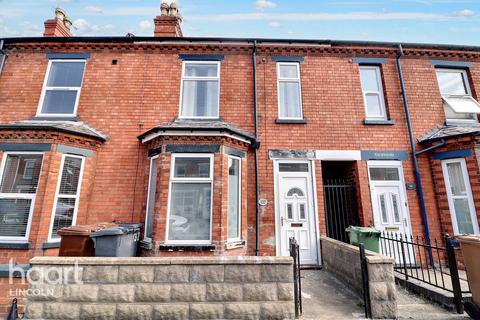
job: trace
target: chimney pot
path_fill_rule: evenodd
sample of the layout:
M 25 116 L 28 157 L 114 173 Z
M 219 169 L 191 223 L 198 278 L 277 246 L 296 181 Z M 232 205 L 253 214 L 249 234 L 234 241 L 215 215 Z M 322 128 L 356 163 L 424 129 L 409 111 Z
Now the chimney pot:
M 56 19 L 62 22 L 63 22 L 64 19 L 66 15 L 66 12 L 62 9 L 57 7 L 55 10 L 55 13 Z
M 166 16 L 170 15 L 169 14 L 169 11 L 170 7 L 167 3 L 163 2 L 162 2 L 160 7 L 161 11 L 161 15 Z
M 73 23 L 71 19 L 68 17 L 66 15 L 63 21 L 64 24 L 67 29 L 70 30 L 71 27 Z

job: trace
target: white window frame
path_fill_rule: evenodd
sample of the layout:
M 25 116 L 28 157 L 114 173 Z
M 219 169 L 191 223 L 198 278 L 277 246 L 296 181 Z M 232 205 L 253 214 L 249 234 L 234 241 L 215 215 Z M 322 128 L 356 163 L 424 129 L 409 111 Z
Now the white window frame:
M 37 110 L 37 116 L 50 117 L 63 117 L 76 116 L 80 97 L 86 70 L 87 60 L 83 59 L 50 59 L 48 63 L 47 70 L 44 79 L 41 96 Z M 63 63 L 66 62 L 84 62 L 84 68 L 81 83 L 79 87 L 53 87 L 47 86 L 48 80 L 50 73 L 52 64 L 57 62 Z M 77 94 L 73 112 L 71 113 L 43 113 L 42 111 L 45 98 L 47 90 L 60 90 L 77 91 Z
M 75 199 L 74 213 L 72 219 L 72 226 L 76 225 L 76 221 L 77 217 L 79 204 L 80 200 L 81 188 L 83 180 L 83 174 L 85 162 L 85 157 L 68 154 L 62 154 L 62 157 L 60 167 L 55 195 L 52 211 L 51 220 L 49 230 L 48 238 L 48 242 L 60 242 L 60 237 L 53 236 L 53 225 L 54 223 L 58 198 L 70 198 Z M 76 195 L 65 195 L 59 194 L 61 183 L 63 176 L 64 163 L 66 157 L 78 158 L 82 160 L 80 170 L 77 191 Z
M 183 244 L 187 245 L 202 244 L 212 244 L 213 206 L 214 163 L 214 154 L 198 153 L 176 153 L 171 155 L 171 163 L 169 185 L 169 190 L 167 210 L 167 216 L 165 238 L 165 244 Z M 171 212 L 172 186 L 175 183 L 200 183 L 198 182 L 210 183 L 211 189 L 210 193 L 211 197 L 210 201 L 210 221 L 209 240 L 168 240 L 169 230 L 169 224 Z M 210 175 L 208 178 L 192 177 L 174 177 L 175 167 L 175 162 L 176 158 L 208 158 L 210 162 Z
M 33 168 L 29 168 L 30 164 L 34 163 L 34 161 L 30 160 L 26 160 L 25 163 L 26 161 L 23 173 L 23 179 L 26 180 L 31 180 L 32 178 L 31 176 L 27 176 L 26 173 L 27 169 L 31 169 Z
M 277 92 L 278 114 L 278 120 L 304 120 L 303 110 L 302 89 L 301 81 L 300 66 L 300 62 L 277 62 Z M 300 117 L 282 117 L 281 112 L 280 89 L 280 82 L 294 82 L 295 80 L 298 83 L 299 97 Z M 280 70 L 281 66 L 291 66 L 293 65 L 297 67 L 297 73 L 298 77 L 294 78 L 280 78 Z
M 179 117 L 181 119 L 219 119 L 220 106 L 221 84 L 221 61 L 207 61 L 189 60 L 187 61 L 183 61 L 182 66 L 182 73 L 180 89 L 180 94 Z M 218 81 L 218 87 L 217 108 L 216 112 L 217 116 L 183 116 L 183 100 L 184 82 L 187 81 Z M 217 77 L 199 77 L 185 76 L 185 68 L 187 64 L 194 64 L 217 65 Z
M 439 71 L 445 73 L 460 73 L 462 76 L 463 83 L 466 91 L 466 95 L 461 95 L 460 96 L 469 97 L 473 99 L 470 85 L 468 77 L 467 70 L 463 69 L 439 68 L 435 68 L 436 75 L 439 88 L 442 98 L 443 107 L 445 108 L 445 101 L 449 96 L 454 97 L 459 95 L 445 94 L 441 92 L 440 84 L 437 73 Z M 478 123 L 478 118 L 476 114 L 471 114 L 474 116 L 470 119 L 447 118 L 447 116 L 445 113 L 445 118 L 447 123 Z M 454 110 L 451 111 L 455 112 Z
M 238 237 L 233 238 L 229 238 L 228 235 L 229 234 L 228 229 L 228 224 L 229 226 L 228 219 L 228 213 L 227 216 L 227 242 L 232 242 L 241 241 L 242 237 L 242 232 L 241 234 L 242 228 L 242 160 L 240 157 L 234 156 L 228 156 L 228 159 L 231 159 L 238 160 L 239 168 L 239 173 L 238 198 L 238 213 L 237 211 L 238 219 Z M 227 200 L 228 198 L 229 200 L 230 192 L 230 185 L 228 184 Z M 228 202 L 228 208 L 230 204 Z
M 40 182 L 42 169 L 43 168 L 44 152 L 13 152 L 4 152 L 1 162 L 0 169 L 0 184 L 3 179 L 4 171 L 5 171 L 6 161 L 9 155 L 27 154 L 30 155 L 42 155 L 42 161 L 40 169 L 39 179 L 37 183 L 37 189 L 35 193 L 0 193 L 0 199 L 27 199 L 31 200 L 30 210 L 25 235 L 24 237 L 10 237 L 0 236 L 0 241 L 5 242 L 21 242 L 28 241 L 31 225 L 35 204 L 35 202 L 38 190 L 38 186 Z
M 382 80 L 382 74 L 380 66 L 370 65 L 360 65 L 359 67 L 360 77 L 360 81 L 363 99 L 364 101 L 365 114 L 365 118 L 371 120 L 388 120 L 386 108 L 386 104 L 383 85 Z M 361 74 L 362 70 L 374 70 L 376 74 L 377 78 L 377 85 L 380 91 L 370 91 L 364 90 L 362 78 Z M 380 106 L 382 114 L 380 115 L 370 115 L 368 110 L 367 97 L 369 95 L 378 95 L 380 102 Z
M 444 178 L 447 196 L 453 229 L 454 231 L 454 235 L 458 235 L 459 233 L 454 204 L 454 199 L 467 199 L 471 217 L 473 228 L 474 234 L 480 234 L 477 216 L 472 193 L 470 179 L 469 177 L 465 159 L 463 158 L 455 158 L 453 159 L 442 160 L 442 170 Z M 447 163 L 460 163 L 461 167 L 466 190 L 467 194 L 466 196 L 453 196 L 451 190 L 450 178 L 448 174 Z
M 155 172 L 155 176 L 157 174 L 158 170 L 158 162 L 159 156 L 157 155 L 152 157 L 151 156 L 149 163 L 149 174 L 147 192 L 147 201 L 145 214 L 144 233 L 144 240 L 150 242 L 152 242 L 153 238 L 146 235 L 147 231 L 147 226 L 150 222 L 148 219 L 148 215 L 150 208 L 150 192 L 152 176 L 152 164 L 154 160 L 157 160 L 157 172 Z M 156 191 L 153 197 L 155 198 Z M 155 204 L 154 202 L 154 206 L 155 208 Z M 153 233 L 153 229 L 152 227 L 152 231 Z

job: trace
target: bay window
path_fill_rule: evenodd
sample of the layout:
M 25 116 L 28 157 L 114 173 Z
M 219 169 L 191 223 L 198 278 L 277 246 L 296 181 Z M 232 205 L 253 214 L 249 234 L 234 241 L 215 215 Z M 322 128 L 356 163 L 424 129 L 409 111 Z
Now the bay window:
M 157 180 L 158 156 L 150 158 L 150 167 L 148 187 L 147 203 L 145 225 L 145 229 L 144 236 L 145 240 L 150 241 L 152 240 L 153 230 L 153 221 L 154 215 L 155 199 Z
M 166 242 L 171 243 L 194 244 L 202 244 L 211 243 L 211 229 L 213 174 L 213 155 L 197 154 L 172 154 L 172 161 L 170 179 L 169 212 L 167 227 L 167 235 Z
M 237 241 L 241 239 L 241 162 L 240 158 L 230 156 L 228 159 L 228 231 L 228 241 Z
M 190 61 L 186 61 L 183 63 L 180 116 L 182 118 L 219 118 L 219 103 L 220 81 L 220 62 L 210 62 L 200 61 L 196 62 Z
M 456 159 L 442 160 L 442 168 L 445 181 L 449 208 L 451 215 L 454 234 L 479 234 L 479 227 L 470 183 L 465 158 L 458 158 Z
M 83 172 L 84 158 L 82 157 L 70 155 L 63 155 L 61 165 L 61 174 L 58 182 L 54 206 L 53 216 L 50 234 L 50 240 L 57 239 L 59 238 L 57 232 L 62 228 L 71 226 L 75 224 L 78 209 L 80 192 Z
M 42 163 L 43 158 L 43 154 L 35 153 L 4 153 L 2 162 L 0 192 L 0 239 L 5 240 L 28 240 L 28 236 L 35 200 Z
M 50 60 L 48 66 L 37 114 L 43 116 L 75 116 L 79 99 L 82 84 L 85 65 L 85 60 Z
M 292 120 L 299 120 L 303 119 L 301 94 L 300 71 L 299 63 L 285 62 L 281 62 L 277 64 L 277 84 L 279 107 L 279 119 Z
M 381 75 L 381 70 L 379 66 L 360 66 L 360 76 L 365 108 L 366 119 L 377 120 L 387 120 L 387 115 Z
M 436 71 L 437 78 L 441 94 L 442 94 L 443 104 L 447 122 L 477 122 L 477 113 L 480 113 L 480 104 L 472 97 L 466 70 L 456 69 L 445 69 L 437 68 Z

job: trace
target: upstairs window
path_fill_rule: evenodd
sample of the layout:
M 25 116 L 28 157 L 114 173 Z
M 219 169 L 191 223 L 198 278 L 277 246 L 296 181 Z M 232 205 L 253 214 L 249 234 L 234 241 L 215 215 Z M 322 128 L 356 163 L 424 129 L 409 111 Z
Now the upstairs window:
M 385 102 L 384 94 L 381 75 L 381 71 L 379 66 L 360 66 L 360 76 L 365 108 L 366 115 L 366 119 L 377 120 L 387 120 L 387 116 Z
M 80 94 L 85 66 L 85 60 L 50 60 L 48 67 L 38 111 L 38 115 L 45 116 L 75 116 Z
M 190 61 L 183 64 L 183 68 L 180 117 L 183 118 L 219 118 L 220 65 L 220 62 L 192 62 Z
M 36 196 L 37 188 L 41 170 L 43 155 L 36 153 L 4 153 L 4 157 L 2 165 L 0 191 L 0 239 L 5 240 L 18 240 L 23 241 L 28 240 L 28 235 Z
M 446 116 L 447 122 L 458 122 L 465 121 L 476 122 L 477 118 L 476 114 L 480 112 L 480 104 L 472 97 L 468 80 L 467 74 L 465 70 L 451 69 L 436 69 L 437 78 L 442 96 L 445 114 Z
M 300 71 L 299 63 L 278 63 L 277 66 L 278 91 L 279 109 L 279 119 L 295 120 L 299 120 L 303 119 L 301 94 Z

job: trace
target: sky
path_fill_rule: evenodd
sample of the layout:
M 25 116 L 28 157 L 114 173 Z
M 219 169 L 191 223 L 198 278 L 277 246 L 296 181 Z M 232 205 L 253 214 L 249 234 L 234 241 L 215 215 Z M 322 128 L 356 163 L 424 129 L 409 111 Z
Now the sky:
M 177 0 L 181 13 L 184 18 L 182 25 L 184 35 L 194 37 L 242 37 L 353 40 L 435 43 L 473 45 L 480 45 L 480 0 L 393 0 L 387 1 L 369 0 Z M 54 9 L 58 6 L 64 9 L 74 22 L 73 34 L 77 36 L 123 36 L 130 32 L 138 36 L 153 36 L 153 18 L 160 13 L 160 0 L 117 0 L 113 1 L 73 0 L 0 0 L 0 37 L 41 36 L 43 32 L 43 21 L 54 16 Z

